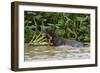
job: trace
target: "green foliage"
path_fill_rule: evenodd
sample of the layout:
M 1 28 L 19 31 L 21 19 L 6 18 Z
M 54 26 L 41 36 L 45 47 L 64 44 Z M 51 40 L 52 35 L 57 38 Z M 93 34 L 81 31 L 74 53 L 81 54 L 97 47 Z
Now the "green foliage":
M 33 45 L 43 45 L 47 44 L 47 40 L 44 36 L 43 37 L 41 33 L 39 33 L 35 35 L 34 34 L 30 42 L 29 41 L 29 46 L 30 44 Z
M 24 35 L 25 41 L 25 43 L 29 43 L 31 40 L 36 42 L 37 39 L 37 42 L 41 42 L 39 41 L 45 42 L 43 41 L 42 41 L 44 38 L 42 35 L 40 37 L 40 27 L 43 26 L 49 26 L 53 28 L 55 30 L 56 34 L 62 37 L 69 39 L 74 39 L 79 41 L 88 42 L 90 41 L 90 15 L 88 14 L 71 13 L 66 13 L 50 12 L 39 12 L 25 11 L 24 14 L 25 28 L 24 26 L 25 32 L 24 30 L 25 36 Z M 39 40 L 41 37 L 42 40 Z

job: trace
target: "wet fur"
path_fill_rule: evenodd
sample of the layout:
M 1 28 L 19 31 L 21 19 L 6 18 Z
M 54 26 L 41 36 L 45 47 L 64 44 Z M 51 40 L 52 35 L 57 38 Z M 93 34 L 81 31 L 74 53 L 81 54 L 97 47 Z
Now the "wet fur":
M 48 40 L 48 44 L 51 46 L 57 46 L 66 45 L 74 47 L 83 47 L 83 43 L 75 40 L 72 40 L 66 39 L 62 37 L 60 37 L 56 34 L 55 34 L 54 30 L 49 27 L 44 27 L 43 29 L 42 27 L 42 32 L 45 33 L 46 37 Z

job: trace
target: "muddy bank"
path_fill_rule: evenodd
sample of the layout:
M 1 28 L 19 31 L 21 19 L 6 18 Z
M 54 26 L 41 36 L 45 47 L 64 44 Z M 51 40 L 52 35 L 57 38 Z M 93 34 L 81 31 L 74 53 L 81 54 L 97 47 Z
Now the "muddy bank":
M 24 55 L 24 60 L 27 61 L 32 61 L 37 60 L 35 61 L 40 60 L 56 60 L 71 59 L 89 59 L 90 57 L 90 48 L 91 47 L 87 46 L 81 48 L 77 48 L 68 46 L 64 46 L 52 47 L 48 46 L 50 47 L 46 46 L 28 46 L 26 43 L 24 47 L 25 48 Z

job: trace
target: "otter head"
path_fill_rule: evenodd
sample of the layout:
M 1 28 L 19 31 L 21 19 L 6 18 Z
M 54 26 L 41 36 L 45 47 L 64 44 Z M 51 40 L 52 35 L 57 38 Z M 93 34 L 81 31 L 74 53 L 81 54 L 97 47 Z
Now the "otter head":
M 47 26 L 43 26 L 41 29 L 41 33 L 42 32 L 44 36 L 49 36 L 47 35 L 52 36 L 54 35 L 54 31 L 51 27 Z

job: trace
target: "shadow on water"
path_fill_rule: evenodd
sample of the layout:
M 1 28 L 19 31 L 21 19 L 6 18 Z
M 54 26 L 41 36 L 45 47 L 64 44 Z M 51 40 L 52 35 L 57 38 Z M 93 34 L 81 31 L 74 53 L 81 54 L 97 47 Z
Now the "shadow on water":
M 25 44 L 24 49 L 25 49 L 24 52 L 24 61 L 33 61 L 37 60 L 35 61 L 40 60 L 57 60 L 72 59 L 89 59 L 90 57 L 90 48 L 91 47 L 87 46 L 80 48 L 76 48 L 68 46 L 60 46 L 56 47 L 52 46 L 44 46 L 46 45 L 42 46 L 35 45 L 33 46 L 34 45 L 29 45 Z

